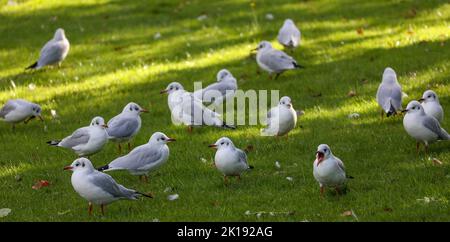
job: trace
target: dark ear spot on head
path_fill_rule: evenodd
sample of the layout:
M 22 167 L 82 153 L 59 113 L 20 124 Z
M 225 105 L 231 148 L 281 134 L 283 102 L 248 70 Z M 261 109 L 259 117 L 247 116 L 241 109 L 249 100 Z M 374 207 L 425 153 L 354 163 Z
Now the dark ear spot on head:
M 83 167 L 85 167 L 85 163 L 83 161 L 82 166 Z

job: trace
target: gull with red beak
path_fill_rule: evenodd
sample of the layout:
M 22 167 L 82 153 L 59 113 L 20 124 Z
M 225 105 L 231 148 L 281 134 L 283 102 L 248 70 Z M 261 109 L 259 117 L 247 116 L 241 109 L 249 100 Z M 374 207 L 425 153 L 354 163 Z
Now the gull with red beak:
M 444 112 L 442 107 L 440 104 L 439 99 L 437 95 L 434 91 L 430 90 L 428 90 L 424 92 L 422 98 L 418 101 L 422 103 L 421 104 L 426 114 L 435 118 L 441 123 L 442 123 L 444 115 Z
M 15 124 L 22 122 L 26 124 L 31 120 L 37 117 L 42 121 L 43 121 L 41 114 L 41 107 L 37 104 L 21 99 L 13 99 L 7 101 L 5 105 L 0 109 L 0 116 L 5 122 L 13 124 L 12 125 L 13 130 L 15 130 Z
M 227 124 L 222 120 L 220 114 L 208 108 L 203 105 L 202 100 L 195 98 L 193 94 L 189 92 L 185 91 L 182 85 L 176 82 L 173 82 L 168 85 L 166 89 L 159 93 L 168 93 L 168 104 L 171 114 L 172 122 L 177 125 L 181 125 L 182 124 L 188 126 L 188 131 L 192 133 L 192 126 L 213 126 L 221 128 L 231 129 L 235 129 L 235 127 Z
M 450 140 L 450 136 L 447 131 L 441 128 L 439 121 L 435 118 L 426 114 L 421 104 L 417 101 L 413 100 L 408 105 L 406 109 L 401 112 L 407 112 L 403 120 L 403 124 L 405 129 L 408 134 L 416 140 L 416 150 L 418 154 L 420 147 L 421 142 L 425 145 L 425 153 L 428 153 L 428 146 L 429 144 L 439 140 Z
M 104 146 L 107 143 L 108 137 L 106 130 L 107 126 L 103 118 L 98 116 L 93 118 L 90 125 L 85 127 L 80 128 L 75 131 L 69 136 L 61 140 L 54 140 L 46 142 L 50 145 L 67 148 L 75 152 L 78 156 L 83 157 L 92 155 L 100 151 Z
M 290 97 L 285 96 L 280 99 L 278 106 L 271 108 L 267 114 L 267 127 L 261 130 L 261 134 L 264 136 L 282 136 L 286 135 L 287 136 L 290 131 L 295 128 L 297 120 L 297 114 L 293 107 Z
M 169 148 L 167 145 L 167 143 L 175 141 L 175 139 L 167 137 L 164 133 L 159 132 L 155 132 L 150 138 L 148 143 L 137 147 L 133 149 L 130 153 L 124 156 L 118 158 L 109 163 L 109 164 L 97 169 L 100 171 L 127 170 L 133 175 L 138 175 L 142 181 L 143 177 L 147 183 L 148 179 L 148 173 L 153 171 L 157 169 L 167 162 L 169 155 Z
M 121 143 L 125 143 L 128 142 L 128 148 L 130 152 L 131 146 L 130 142 L 133 137 L 138 133 L 141 127 L 141 121 L 140 114 L 149 112 L 133 102 L 131 102 L 126 105 L 121 113 L 111 119 L 107 124 L 108 128 L 107 127 L 108 138 L 112 141 L 118 143 L 118 149 L 121 154 Z
M 49 40 L 43 47 L 40 52 L 39 60 L 26 68 L 27 69 L 40 69 L 45 66 L 50 65 L 60 64 L 66 57 L 68 53 L 70 48 L 70 44 L 68 40 L 65 35 L 65 31 L 61 28 L 58 28 L 55 33 L 53 39 Z
M 214 160 L 216 168 L 224 175 L 224 183 L 227 184 L 229 176 L 236 176 L 240 181 L 240 177 L 243 172 L 254 168 L 248 164 L 247 160 L 247 156 L 245 152 L 240 149 L 236 148 L 233 143 L 230 139 L 226 137 L 221 137 L 216 143 L 209 145 L 209 147 L 217 149 Z
M 320 186 L 320 192 L 322 197 L 326 187 L 334 187 L 337 193 L 340 194 L 341 190 L 344 186 L 347 178 L 354 178 L 352 177 L 347 177 L 344 164 L 339 158 L 334 156 L 329 146 L 325 144 L 322 144 L 318 146 L 316 154 L 316 159 L 313 165 L 313 173 L 314 177 L 318 182 Z
M 129 200 L 137 200 L 138 197 L 143 196 L 153 198 L 150 196 L 131 189 L 126 188 L 118 183 L 109 175 L 98 171 L 94 168 L 90 160 L 86 158 L 78 158 L 69 166 L 64 167 L 64 170 L 69 170 L 73 171 L 71 178 L 71 182 L 74 189 L 78 194 L 89 202 L 89 207 L 88 211 L 90 216 L 92 214 L 93 204 L 101 206 L 102 215 L 104 215 L 104 209 L 106 205 L 118 200 L 124 199 Z

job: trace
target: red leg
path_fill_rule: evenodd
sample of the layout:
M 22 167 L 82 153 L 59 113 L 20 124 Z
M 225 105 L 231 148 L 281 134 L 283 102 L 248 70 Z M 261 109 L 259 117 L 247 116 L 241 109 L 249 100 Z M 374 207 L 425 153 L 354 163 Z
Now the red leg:
M 92 214 L 93 208 L 93 204 L 89 202 L 88 211 L 89 216 L 93 215 Z
M 224 184 L 227 185 L 228 185 L 228 178 L 225 174 L 224 176 Z
M 339 196 L 341 193 L 339 188 L 337 187 L 335 187 L 336 194 Z
M 320 194 L 322 198 L 324 197 L 324 193 L 325 189 L 324 186 L 321 186 L 320 189 Z
M 128 142 L 128 151 L 132 151 L 131 150 L 132 147 L 130 142 Z
M 118 151 L 120 155 L 122 152 L 122 148 L 120 142 L 118 145 Z
M 148 176 L 146 175 L 143 176 L 144 178 L 145 183 L 148 183 Z
M 428 154 L 428 144 L 425 143 L 425 153 L 427 157 Z
M 190 132 L 191 134 L 193 129 L 192 126 L 188 126 L 187 131 L 188 129 L 189 134 Z
M 420 148 L 420 142 L 416 142 L 416 150 L 417 156 L 419 154 Z
M 381 118 L 383 121 L 384 117 L 384 110 L 381 110 Z
M 241 180 L 241 176 L 239 174 L 237 177 L 238 182 L 239 181 Z
M 102 204 L 101 205 L 101 212 L 103 217 L 105 214 L 105 209 L 106 205 Z

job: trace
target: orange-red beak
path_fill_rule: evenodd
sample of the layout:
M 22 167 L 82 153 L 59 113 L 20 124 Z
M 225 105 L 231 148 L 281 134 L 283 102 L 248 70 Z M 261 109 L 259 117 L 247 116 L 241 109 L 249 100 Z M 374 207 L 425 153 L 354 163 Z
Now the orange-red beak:
M 209 145 L 208 146 L 208 147 L 213 148 L 217 148 L 217 145 L 215 144 L 211 144 Z
M 177 140 L 173 138 L 172 138 L 168 138 L 167 141 L 169 142 L 173 142 Z
M 318 161 L 317 165 L 319 165 L 324 159 L 324 153 L 323 153 L 319 151 L 317 151 L 316 154 L 316 158 Z
M 161 94 L 167 93 L 169 91 L 167 90 L 161 90 L 160 93 Z
M 146 113 L 150 112 L 146 109 L 141 109 L 140 112 Z
M 71 166 L 66 166 L 62 169 L 65 170 L 71 170 L 74 168 Z

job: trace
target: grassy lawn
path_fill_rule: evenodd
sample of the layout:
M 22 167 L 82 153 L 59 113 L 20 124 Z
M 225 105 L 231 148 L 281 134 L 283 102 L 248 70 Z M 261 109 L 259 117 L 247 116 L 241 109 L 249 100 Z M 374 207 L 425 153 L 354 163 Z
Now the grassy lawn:
M 412 99 L 418 99 L 427 88 L 436 91 L 447 114 L 442 126 L 450 131 L 450 4 L 446 1 L 350 1 L 290 1 L 286 0 L 248 1 L 241 0 L 213 1 L 182 0 L 178 1 L 73 0 L 69 1 L 17 0 L 16 5 L 0 0 L 0 105 L 12 98 L 24 98 L 41 104 L 46 123 L 36 122 L 17 126 L 15 134 L 7 123 L 0 122 L 0 208 L 11 208 L 12 212 L 0 221 L 153 221 L 310 221 L 450 221 L 450 142 L 433 143 L 429 156 L 415 154 L 415 141 L 404 132 L 401 116 L 381 120 L 375 96 L 384 68 L 390 66 L 396 69 L 399 81 L 408 97 L 404 98 L 403 107 Z M 61 170 L 77 157 L 68 150 L 47 146 L 46 141 L 65 137 L 78 128 L 89 124 L 93 117 L 99 115 L 108 120 L 117 114 L 131 100 L 151 111 L 142 115 L 143 126 L 134 141 L 135 146 L 146 143 L 153 132 L 161 131 L 178 140 L 169 145 L 171 154 L 167 164 L 151 176 L 148 185 L 125 172 L 110 172 L 120 184 L 156 195 L 153 200 L 119 201 L 107 207 L 106 216 L 101 216 L 97 206 L 93 217 L 87 216 L 87 202 L 77 195 L 70 184 L 70 173 Z M 303 109 L 305 113 L 287 140 L 259 136 L 260 126 L 240 126 L 235 130 L 222 130 L 210 127 L 194 129 L 193 134 L 188 134 L 185 127 L 172 125 L 166 96 L 158 93 L 171 82 L 178 81 L 191 91 L 194 81 L 214 82 L 217 71 L 228 68 L 237 79 L 240 90 L 280 90 L 280 96 L 291 96 L 295 109 Z M 258 66 L 249 53 L 260 40 L 268 40 L 281 49 L 275 37 L 285 18 L 292 18 L 302 32 L 302 45 L 292 54 L 306 69 L 287 72 L 276 81 L 268 79 L 267 73 L 257 74 Z M 349 193 L 338 198 L 331 190 L 322 200 L 319 195 L 319 187 L 312 175 L 312 164 L 317 146 L 322 143 L 329 143 L 335 155 L 343 159 L 349 174 L 355 177 L 349 184 Z M 230 186 L 224 186 L 221 174 L 208 165 L 215 153 L 206 146 L 223 136 L 229 136 L 239 148 L 254 145 L 254 150 L 247 156 L 256 169 L 244 175 L 241 182 L 232 181 Z M 70 54 L 60 68 L 48 68 L 34 72 L 25 72 L 24 68 L 35 61 L 43 44 L 52 37 L 57 27 L 63 27 L 71 44 Z M 97 166 L 103 165 L 117 157 L 116 145 L 110 143 L 90 160 Z M 31 188 L 36 180 L 49 180 L 50 186 L 35 190 Z M 169 201 L 167 195 L 179 193 L 179 200 Z M 360 119 L 348 119 L 348 115 L 355 112 L 360 114 Z M 440 159 L 444 165 L 434 165 L 430 158 Z M 351 209 L 357 217 L 340 215 Z M 53 108 L 59 117 L 53 120 L 50 112 Z M 347 95 L 352 89 L 358 94 L 352 98 Z M 276 213 L 256 216 L 259 211 Z M 273 21 L 266 18 L 268 12 L 274 16 Z M 275 161 L 280 161 L 281 169 L 275 167 Z M 424 197 L 432 198 L 430 202 L 423 202 Z M 206 14 L 206 19 L 197 18 Z

